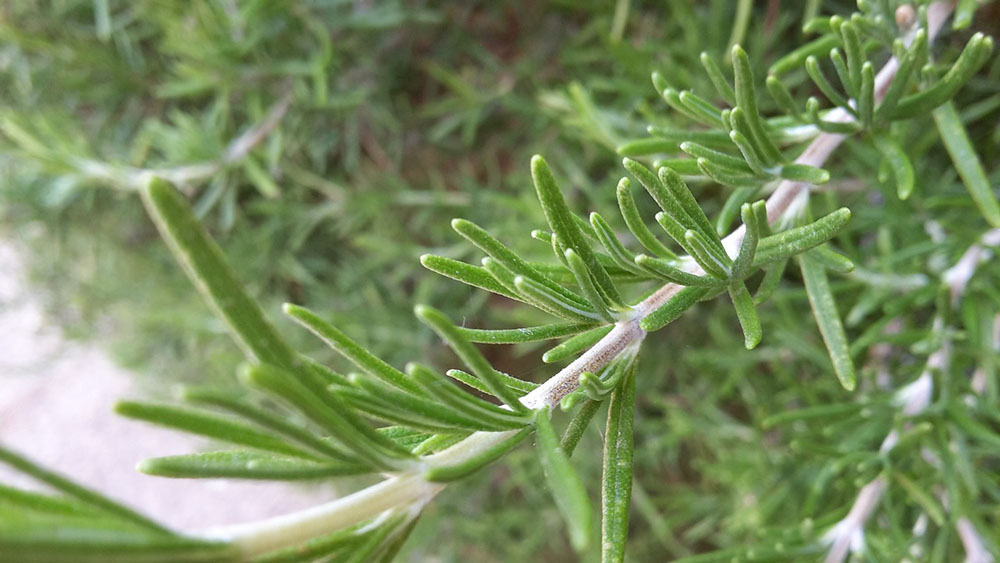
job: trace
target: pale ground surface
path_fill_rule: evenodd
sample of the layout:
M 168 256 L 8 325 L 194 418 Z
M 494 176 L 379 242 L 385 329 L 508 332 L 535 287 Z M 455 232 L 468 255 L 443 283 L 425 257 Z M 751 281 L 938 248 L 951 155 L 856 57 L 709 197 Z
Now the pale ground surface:
M 115 399 L 137 396 L 132 375 L 113 364 L 99 349 L 64 341 L 57 330 L 46 326 L 39 305 L 28 298 L 16 253 L 9 244 L 0 240 L 0 443 L 101 491 L 177 529 L 194 530 L 209 526 L 243 522 L 305 508 L 336 496 L 333 489 L 269 483 L 254 483 L 220 480 L 173 480 L 142 475 L 134 471 L 135 464 L 143 458 L 193 452 L 207 444 L 190 436 L 119 417 L 111 411 Z M 32 485 L 0 464 L 0 481 L 18 486 Z

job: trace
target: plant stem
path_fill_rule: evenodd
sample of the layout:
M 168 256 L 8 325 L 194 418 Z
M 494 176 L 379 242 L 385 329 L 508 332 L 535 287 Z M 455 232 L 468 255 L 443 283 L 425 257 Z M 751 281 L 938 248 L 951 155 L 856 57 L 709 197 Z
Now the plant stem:
M 444 485 L 426 482 L 422 477 L 422 468 L 449 466 L 464 461 L 512 436 L 517 431 L 477 432 L 452 447 L 423 458 L 420 467 L 391 477 L 382 482 L 335 501 L 299 512 L 253 523 L 209 531 L 210 539 L 231 541 L 247 559 L 322 535 L 376 516 L 393 508 L 405 506 L 422 508 Z M 638 324 L 684 288 L 670 282 L 634 306 L 628 318 L 618 321 L 610 332 L 587 351 L 540 386 L 520 399 L 527 408 L 555 407 L 564 396 L 578 389 L 580 375 L 585 371 L 595 372 L 613 360 L 625 349 L 640 342 L 647 334 Z M 768 223 L 778 224 L 798 214 L 807 202 L 811 184 L 786 180 L 781 182 L 766 202 Z M 843 134 L 824 133 L 817 136 L 794 162 L 820 168 L 846 138 Z M 955 6 L 950 2 L 934 2 L 928 9 L 928 41 L 933 39 Z M 875 104 L 883 98 L 898 69 L 898 62 L 893 56 L 875 77 Z M 723 245 L 730 257 L 735 257 L 745 234 L 742 226 L 723 239 Z M 824 117 L 830 121 L 848 122 L 854 120 L 847 111 L 836 107 Z M 696 275 L 705 274 L 698 265 L 688 259 L 686 271 Z

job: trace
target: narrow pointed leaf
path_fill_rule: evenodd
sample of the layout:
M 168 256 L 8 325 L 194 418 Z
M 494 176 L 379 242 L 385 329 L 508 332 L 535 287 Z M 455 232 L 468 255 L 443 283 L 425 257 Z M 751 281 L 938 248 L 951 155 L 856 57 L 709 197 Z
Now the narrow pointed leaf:
M 747 350 L 753 349 L 760 343 L 762 336 L 762 332 L 759 319 L 753 299 L 746 287 L 745 283 L 740 281 L 734 283 L 730 288 L 729 292 L 741 326 L 745 339 L 745 346 Z
M 805 256 L 798 258 L 810 304 L 831 359 L 836 374 L 842 386 L 849 391 L 854 389 L 856 382 L 856 375 L 845 332 L 828 281 L 825 269 Z
M 580 478 L 565 452 L 561 448 L 560 443 L 550 420 L 548 408 L 538 409 L 535 415 L 536 437 L 536 450 L 550 489 L 560 512 L 566 522 L 572 544 L 578 553 L 585 551 L 590 543 L 593 513 L 587 492 Z
M 443 376 L 426 367 L 412 362 L 408 367 L 408 374 L 413 378 L 433 396 L 437 398 L 446 405 L 467 416 L 496 426 L 503 430 L 517 429 L 522 427 L 530 421 L 526 416 L 516 414 L 479 398 L 460 389 Z
M 584 332 L 594 327 L 594 323 L 572 323 L 569 322 L 512 329 L 473 329 L 462 327 L 456 327 L 461 334 L 471 342 L 495 344 L 509 344 L 551 340 Z
M 47 469 L 33 462 L 27 458 L 0 445 L 0 462 L 32 478 L 89 506 L 158 534 L 170 534 L 169 530 L 160 524 L 109 498 L 98 492 L 83 486 L 53 471 Z
M 723 74 L 720 68 L 712 57 L 706 52 L 700 53 L 700 60 L 703 67 L 720 97 L 730 105 L 735 105 L 736 101 L 735 94 L 733 88 Z
M 571 458 L 583 434 L 600 407 L 603 401 L 593 400 L 587 400 L 580 408 L 570 421 L 560 441 L 560 446 L 567 456 Z
M 766 214 L 766 205 L 762 200 L 752 205 L 744 204 L 741 209 L 741 217 L 745 226 L 744 237 L 732 267 L 732 278 L 736 280 L 743 280 L 749 275 L 753 264 L 753 260 L 760 237 L 760 228 L 758 218 L 761 210 Z
M 605 248 L 610 256 L 619 267 L 631 273 L 640 275 L 644 272 L 634 264 L 635 255 L 625 248 L 618 239 L 611 227 L 597 212 L 591 214 L 591 222 L 599 241 Z
M 710 242 L 700 233 L 689 229 L 684 234 L 687 245 L 692 251 L 692 256 L 702 267 L 707 274 L 722 279 L 728 279 L 731 274 L 731 262 L 727 255 L 724 259 L 712 246 Z
M 947 102 L 932 112 L 935 123 L 944 144 L 971 197 L 988 223 L 995 228 L 1000 228 L 1000 204 L 988 179 L 981 162 L 972 144 L 965 128 L 952 102 Z
M 370 466 L 363 464 L 349 464 L 341 462 L 310 462 L 299 459 L 247 451 L 218 451 L 147 459 L 139 463 L 137 469 L 141 472 L 151 475 L 176 478 L 224 478 L 270 480 L 305 480 L 364 474 L 370 471 Z
M 908 156 L 891 135 L 887 134 L 873 135 L 874 144 L 885 160 L 893 174 L 899 199 L 906 200 L 912 193 L 915 183 L 915 176 L 912 164 Z
M 235 419 L 227 418 L 206 412 L 171 405 L 126 401 L 120 401 L 115 406 L 115 412 L 129 418 L 141 420 L 242 446 L 308 459 L 316 459 L 315 454 L 288 444 L 280 437 Z
M 249 296 L 228 265 L 220 249 L 208 235 L 182 194 L 164 181 L 154 178 L 141 193 L 144 205 L 164 240 L 195 286 L 216 312 L 228 325 L 234 338 L 248 356 L 259 361 L 287 367 L 293 367 L 297 362 L 295 353 L 281 337 L 264 315 L 256 301 Z
M 567 301 L 544 286 L 531 279 L 520 276 L 516 276 L 514 280 L 515 287 L 525 300 L 559 317 L 580 322 L 589 322 L 602 321 L 600 315 L 594 311 L 590 305 L 581 306 Z
M 932 86 L 917 93 L 901 99 L 888 118 L 895 120 L 902 119 L 928 113 L 953 97 L 958 91 L 989 59 L 989 55 L 993 48 L 993 39 L 981 33 L 976 33 L 968 42 L 956 62 L 942 78 Z
M 687 286 L 714 287 L 723 283 L 722 280 L 708 276 L 701 276 L 692 274 L 677 267 L 664 260 L 654 258 L 644 255 L 640 255 L 636 257 L 636 264 L 647 270 L 663 280 Z
M 545 216 L 555 235 L 559 237 L 567 247 L 577 254 L 590 273 L 596 286 L 600 288 L 601 293 L 614 302 L 620 302 L 621 298 L 612 280 L 598 260 L 590 245 L 586 240 L 574 215 L 568 207 L 551 171 L 543 158 L 537 155 L 531 158 L 532 178 Z
M 571 249 L 566 249 L 564 255 L 567 263 L 584 295 L 591 304 L 601 319 L 612 324 L 616 320 L 610 309 L 614 304 L 606 302 L 590 275 L 586 265 L 576 252 Z
M 765 125 L 760 116 L 757 104 L 753 75 L 747 53 L 738 45 L 734 45 L 731 51 L 735 82 L 735 94 L 737 101 L 737 105 L 745 114 L 750 126 L 751 137 L 761 151 L 762 158 L 768 162 L 778 162 L 783 160 L 780 152 L 771 140 Z
M 630 181 L 626 178 L 621 178 L 617 188 L 617 198 L 623 218 L 628 228 L 644 248 L 655 256 L 671 259 L 677 257 L 675 253 L 670 250 L 659 241 L 641 218 L 630 191 Z
M 344 333 L 309 310 L 293 304 L 284 304 L 284 313 L 303 326 L 361 369 L 373 376 L 393 386 L 408 392 L 420 394 L 420 390 L 400 371 L 394 368 L 359 345 Z
M 557 362 L 577 354 L 592 346 L 605 336 L 613 329 L 613 325 L 600 326 L 579 334 L 554 347 L 546 352 L 542 357 L 543 362 L 550 363 Z
M 846 208 L 841 208 L 810 224 L 786 230 L 774 235 L 766 237 L 760 239 L 754 261 L 755 267 L 779 261 L 798 254 L 815 247 L 831 239 L 850 220 L 851 212 Z
M 482 268 L 463 262 L 444 257 L 432 255 L 422 255 L 420 259 L 421 264 L 429 270 L 462 283 L 516 300 L 522 300 L 515 293 L 502 285 L 492 276 Z
M 624 381 L 611 396 L 606 429 L 603 457 L 602 488 L 602 562 L 623 562 L 628 532 L 628 520 L 632 489 L 634 453 L 633 430 L 635 392 L 636 386 L 634 368 L 629 369 Z
M 711 291 L 707 288 L 699 287 L 685 287 L 672 296 L 668 301 L 640 321 L 640 326 L 645 330 L 651 332 L 659 329 L 680 317 L 683 313 Z
M 472 371 L 486 386 L 493 395 L 517 412 L 526 410 L 516 394 L 508 388 L 498 373 L 473 344 L 466 340 L 451 322 L 440 311 L 428 306 L 416 306 L 415 311 L 416 315 L 450 345 L 453 351 L 470 367 Z

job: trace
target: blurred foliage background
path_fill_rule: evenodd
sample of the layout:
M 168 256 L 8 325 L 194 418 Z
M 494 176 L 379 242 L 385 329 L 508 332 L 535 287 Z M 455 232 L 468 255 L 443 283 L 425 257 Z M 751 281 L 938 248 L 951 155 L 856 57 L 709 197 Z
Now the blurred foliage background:
M 468 260 L 472 252 L 451 231 L 448 220 L 459 215 L 487 227 L 512 247 L 545 257 L 551 251 L 526 234 L 544 223 L 528 178 L 529 155 L 542 152 L 562 179 L 575 210 L 610 210 L 620 169 L 614 148 L 625 139 L 644 137 L 647 123 L 670 125 L 671 118 L 648 81 L 651 70 L 661 70 L 676 87 L 711 92 L 697 59 L 703 50 L 720 60 L 735 37 L 744 45 L 758 71 L 806 40 L 801 23 L 816 13 L 849 13 L 853 2 L 757 2 L 745 21 L 737 17 L 738 3 L 718 0 L 515 2 L 146 0 L 14 1 L 0 4 L 0 230 L 24 250 L 34 290 L 67 334 L 103 345 L 156 393 L 179 381 L 231 378 L 242 356 L 174 264 L 132 190 L 148 171 L 170 177 L 184 189 L 244 281 L 274 312 L 282 301 L 298 302 L 324 315 L 391 363 L 444 356 L 445 350 L 411 316 L 414 302 L 431 303 L 473 326 L 502 327 L 531 322 L 535 313 L 421 271 L 417 258 L 426 251 Z M 836 473 L 838 496 L 808 497 L 811 484 L 828 466 L 848 434 L 853 448 L 877 449 L 877 421 L 851 420 L 816 430 L 805 439 L 763 430 L 762 420 L 795 405 L 844 401 L 799 283 L 793 279 L 762 312 L 764 345 L 748 353 L 728 304 L 707 304 L 654 337 L 642 359 L 630 558 L 651 561 L 811 531 L 816 515 L 842 515 L 874 465 Z M 900 280 L 939 273 L 979 236 L 985 225 L 961 219 L 975 213 L 927 118 L 901 132 L 920 181 L 913 199 L 900 203 L 890 182 L 874 183 L 879 157 L 849 143 L 828 167 L 857 218 L 838 242 L 849 256 L 879 255 L 879 263 L 857 263 L 871 277 L 842 279 L 834 286 L 862 362 L 867 347 L 885 341 L 920 351 L 936 289 L 925 281 L 901 292 Z M 430 507 L 408 549 L 413 560 L 559 561 L 571 553 L 529 451 L 516 451 L 503 463 L 449 489 Z M 984 163 L 1000 158 L 1000 63 L 992 62 L 957 99 Z M 537 382 L 556 370 L 541 363 L 539 347 L 490 348 L 495 365 Z M 871 366 L 862 377 L 862 393 L 877 404 L 920 371 L 920 360 L 907 354 L 880 385 Z M 597 490 L 600 440 L 595 427 L 574 458 Z M 996 10 L 987 6 L 969 31 L 946 37 L 940 49 L 959 47 L 973 30 L 997 34 Z M 318 359 L 333 360 L 322 346 L 274 314 L 287 336 Z M 718 210 L 726 193 L 715 185 L 693 186 L 707 211 Z M 995 287 L 992 298 L 962 319 L 982 325 L 1000 306 Z M 988 345 L 969 337 L 955 362 L 974 363 Z M 929 216 L 944 224 L 945 238 L 924 233 Z M 904 327 L 889 336 L 883 331 L 890 317 Z M 986 170 L 996 186 L 1000 167 Z M 799 89 L 811 91 L 803 71 Z

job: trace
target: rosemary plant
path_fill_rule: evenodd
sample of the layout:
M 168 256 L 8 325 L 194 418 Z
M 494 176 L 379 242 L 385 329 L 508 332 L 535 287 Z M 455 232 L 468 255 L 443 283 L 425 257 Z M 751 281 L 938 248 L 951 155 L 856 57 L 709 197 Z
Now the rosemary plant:
M 0 460 L 50 486 L 56 495 L 0 488 L 0 559 L 22 561 L 388 561 L 395 557 L 426 506 L 447 484 L 480 471 L 533 436 L 539 465 L 574 549 L 583 557 L 598 553 L 603 561 L 625 561 L 633 489 L 637 390 L 648 384 L 642 365 L 660 331 L 703 301 L 728 300 L 748 351 L 767 341 L 759 308 L 788 308 L 786 279 L 799 279 L 827 353 L 823 359 L 844 391 L 840 395 L 807 393 L 760 422 L 769 437 L 797 451 L 780 480 L 802 484 L 808 495 L 797 498 L 775 483 L 776 499 L 800 525 L 779 527 L 759 521 L 756 541 L 693 554 L 686 560 L 845 560 L 852 551 L 872 560 L 992 561 L 997 555 L 997 476 L 997 353 L 1000 348 L 1000 307 L 989 249 L 1000 245 L 1000 205 L 953 99 L 990 59 L 994 40 L 976 32 L 952 61 L 930 48 L 949 20 L 958 30 L 969 24 L 976 2 L 909 4 L 861 1 L 855 14 L 811 19 L 805 27 L 818 38 L 779 58 L 760 81 L 741 45 L 733 45 L 726 66 L 706 54 L 700 59 L 714 92 L 680 91 L 667 74 L 653 73 L 653 86 L 679 118 L 650 128 L 651 137 L 622 144 L 624 175 L 615 187 L 619 213 L 578 215 L 543 157 L 531 158 L 531 177 L 547 226 L 530 233 L 554 258 L 546 263 L 524 257 L 475 222 L 455 218 L 451 228 L 484 255 L 479 265 L 428 253 L 420 262 L 435 273 L 537 309 L 554 320 L 547 324 L 506 329 L 469 328 L 427 304 L 415 307 L 416 317 L 449 346 L 462 364 L 446 371 L 412 361 L 402 370 L 388 364 L 314 311 L 289 303 L 283 312 L 351 363 L 353 370 L 340 373 L 294 350 L 244 289 L 183 194 L 162 177 L 141 177 L 143 204 L 172 253 L 247 356 L 239 379 L 255 393 L 244 397 L 214 388 L 190 388 L 183 394 L 187 406 L 129 401 L 118 403 L 119 414 L 230 443 L 235 449 L 149 459 L 138 469 L 164 477 L 294 480 L 378 474 L 382 481 L 327 504 L 272 519 L 193 534 L 178 534 L 9 450 L 0 450 Z M 879 207 L 913 205 L 932 242 L 926 272 L 883 271 L 893 241 L 880 241 Z M 928 116 L 961 181 L 962 190 L 933 203 L 907 140 Z M 476 344 L 515 344 L 556 340 L 542 361 L 569 363 L 541 384 L 498 370 Z M 599 511 L 572 455 L 603 404 L 607 402 Z M 873 185 L 867 201 L 837 187 L 826 163 L 840 146 L 877 157 L 857 164 Z M 712 219 L 688 186 L 712 184 L 729 191 Z M 962 213 L 968 243 L 961 248 L 939 244 L 945 218 Z M 892 369 L 915 377 L 897 392 L 890 389 Z M 641 211 L 640 189 L 660 208 L 651 218 Z M 572 415 L 561 436 L 552 420 L 558 410 Z M 853 214 L 840 200 L 849 200 L 864 226 L 845 230 Z M 832 447 L 815 438 L 833 433 L 847 436 Z M 838 305 L 847 288 L 852 307 L 844 318 Z M 781 113 L 764 114 L 764 89 Z M 797 93 L 809 89 L 823 95 L 802 100 Z M 867 368 L 859 378 L 858 358 L 867 354 Z M 885 317 L 861 325 L 878 308 Z M 846 327 L 860 327 L 852 343 Z

